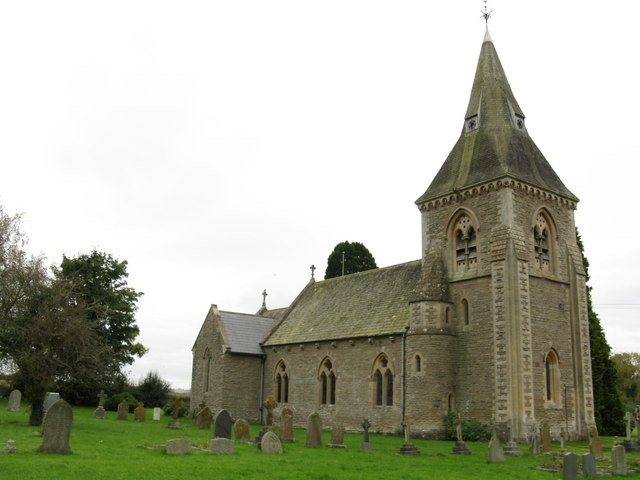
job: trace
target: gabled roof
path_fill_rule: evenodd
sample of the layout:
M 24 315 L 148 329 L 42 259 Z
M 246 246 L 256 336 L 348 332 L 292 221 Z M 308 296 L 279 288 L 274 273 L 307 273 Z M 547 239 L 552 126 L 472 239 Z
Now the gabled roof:
M 421 260 L 411 262 L 321 281 L 309 283 L 294 302 L 281 322 L 264 341 L 263 345 L 274 345 L 311 342 L 402 333 L 405 326 L 409 325 L 409 304 L 415 284 L 420 280 Z
M 220 311 L 220 316 L 221 328 L 224 330 L 223 335 L 231 353 L 237 354 L 260 355 L 264 353 L 260 345 L 260 341 L 264 336 L 272 327 L 275 322 L 273 318 L 267 318 L 255 315 L 231 312 Z
M 564 185 L 528 134 L 524 122 L 524 115 L 513 94 L 493 43 L 487 31 L 483 42 L 464 124 L 460 138 L 426 191 L 415 203 L 420 204 L 432 199 L 472 186 L 500 178 L 510 177 L 547 190 L 576 201 L 578 200 Z

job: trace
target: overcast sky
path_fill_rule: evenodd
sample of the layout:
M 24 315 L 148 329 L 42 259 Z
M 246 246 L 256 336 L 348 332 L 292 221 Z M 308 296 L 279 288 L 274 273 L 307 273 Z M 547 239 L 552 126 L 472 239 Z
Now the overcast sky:
M 0 1 L 0 201 L 8 213 L 24 213 L 23 227 L 33 253 L 44 253 L 50 263 L 97 248 L 129 262 L 129 285 L 145 293 L 138 306 L 139 340 L 151 351 L 128 370 L 135 380 L 153 369 L 179 389 L 190 387 L 192 345 L 211 303 L 223 310 L 255 313 L 261 305 L 263 288 L 270 308 L 287 306 L 309 280 L 312 263 L 323 278 L 327 257 L 337 242 L 363 241 L 382 267 L 421 258 L 420 214 L 414 202 L 425 190 L 459 137 L 485 28 L 481 0 L 433 1 L 328 0 L 124 1 Z M 638 208 L 639 157 L 637 143 L 640 107 L 638 62 L 640 1 L 536 1 L 490 0 L 490 32 L 514 93 L 527 118 L 527 130 L 569 189 L 582 200 L 575 215 L 591 266 L 593 297 L 613 351 L 639 351 L 640 224 L 629 216 Z

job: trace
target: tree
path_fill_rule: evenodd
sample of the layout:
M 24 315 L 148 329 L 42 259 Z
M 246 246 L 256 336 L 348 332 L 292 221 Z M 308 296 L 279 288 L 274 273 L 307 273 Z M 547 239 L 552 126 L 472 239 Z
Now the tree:
M 325 279 L 351 274 L 377 268 L 375 260 L 371 253 L 362 243 L 345 241 L 337 244 L 328 258 Z
M 611 348 L 607 341 L 598 316 L 593 307 L 591 296 L 592 287 L 588 286 L 589 276 L 588 270 L 589 263 L 584 253 L 584 246 L 578 230 L 576 231 L 577 242 L 582 255 L 587 285 L 587 297 L 591 358 L 592 377 L 594 400 L 594 411 L 596 423 L 600 433 L 604 435 L 621 435 L 625 432 L 624 411 L 620 392 L 617 385 L 617 377 L 615 365 L 611 357 Z
M 169 383 L 160 377 L 158 373 L 151 371 L 146 376 L 138 385 L 135 392 L 137 398 L 141 401 L 148 407 L 163 407 L 166 403 L 168 397 L 171 390 L 171 387 Z
M 640 353 L 619 353 L 613 355 L 612 359 L 615 364 L 619 389 L 622 393 L 625 409 L 629 411 L 633 411 L 636 405 L 640 404 Z

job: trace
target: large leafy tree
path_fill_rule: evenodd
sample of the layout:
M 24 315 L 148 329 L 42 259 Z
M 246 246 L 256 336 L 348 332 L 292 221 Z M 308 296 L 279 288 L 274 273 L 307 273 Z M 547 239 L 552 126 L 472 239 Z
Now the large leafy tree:
M 325 279 L 356 273 L 371 269 L 377 268 L 375 260 L 373 256 L 367 248 L 361 242 L 353 242 L 345 241 L 337 244 L 328 258 Z
M 627 410 L 633 411 L 636 405 L 640 404 L 640 353 L 634 353 L 626 352 L 612 355 L 612 359 L 616 367 L 618 385 L 623 396 L 624 405 Z
M 591 296 L 592 287 L 588 285 L 589 277 L 588 269 L 590 264 L 584 253 L 584 245 L 578 232 L 576 231 L 578 245 L 582 254 L 587 284 L 587 299 L 593 384 L 595 419 L 600 433 L 604 435 L 622 435 L 625 430 L 623 405 L 620 392 L 617 383 L 617 375 L 615 365 L 611 357 L 611 348 L 607 341 L 597 313 L 594 311 Z

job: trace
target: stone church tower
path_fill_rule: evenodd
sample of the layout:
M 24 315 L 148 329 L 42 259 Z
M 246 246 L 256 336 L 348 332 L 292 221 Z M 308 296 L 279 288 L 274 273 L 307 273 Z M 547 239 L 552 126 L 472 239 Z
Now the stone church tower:
M 484 39 L 461 136 L 425 193 L 416 202 L 422 214 L 423 275 L 412 296 L 410 328 L 407 340 L 407 352 L 416 367 L 423 357 L 437 361 L 441 368 L 407 384 L 407 412 L 414 417 L 421 417 L 426 406 L 462 411 L 464 416 L 510 428 L 515 439 L 525 440 L 532 421 L 546 419 L 556 433 L 567 426 L 572 438 L 585 436 L 594 419 L 585 277 L 576 237 L 574 213 L 578 200 L 564 185 L 530 137 L 525 124 L 525 116 L 514 97 L 488 32 Z

